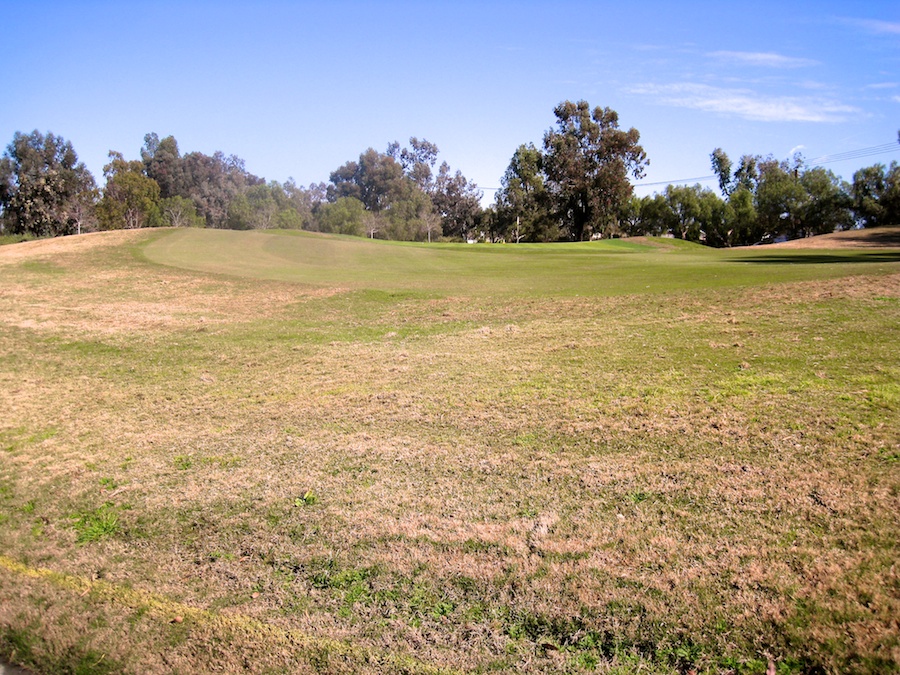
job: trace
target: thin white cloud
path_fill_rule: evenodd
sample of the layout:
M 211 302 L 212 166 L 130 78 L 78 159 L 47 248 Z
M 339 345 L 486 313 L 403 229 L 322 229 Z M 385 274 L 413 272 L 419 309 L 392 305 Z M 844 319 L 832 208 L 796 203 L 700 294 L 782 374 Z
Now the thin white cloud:
M 893 82 L 884 82 L 882 83 L 876 83 L 868 85 L 866 88 L 871 89 L 890 89 L 897 88 L 900 84 Z
M 735 62 L 746 65 L 774 68 L 798 68 L 818 65 L 817 61 L 809 59 L 785 56 L 777 53 L 763 52 L 720 51 L 708 53 L 708 56 L 719 60 Z
M 745 89 L 726 89 L 694 83 L 650 84 L 640 85 L 631 89 L 632 93 L 652 97 L 660 104 L 741 117 L 749 120 L 772 122 L 838 122 L 861 114 L 860 109 L 831 100 L 815 97 L 774 96 L 761 94 Z
M 630 46 L 637 52 L 650 53 L 660 53 L 664 52 L 667 53 L 672 50 L 669 45 L 644 43 L 646 44 L 638 44 Z
M 850 19 L 843 20 L 847 23 L 858 26 L 871 33 L 880 34 L 900 35 L 900 23 L 880 20 L 862 19 Z
M 792 156 L 799 152 L 800 152 L 805 149 L 805 146 L 801 144 L 801 145 L 796 146 L 789 151 L 788 156 Z
M 809 80 L 797 82 L 797 86 L 801 88 L 813 91 L 822 91 L 827 90 L 832 88 L 831 84 L 826 84 L 821 82 Z

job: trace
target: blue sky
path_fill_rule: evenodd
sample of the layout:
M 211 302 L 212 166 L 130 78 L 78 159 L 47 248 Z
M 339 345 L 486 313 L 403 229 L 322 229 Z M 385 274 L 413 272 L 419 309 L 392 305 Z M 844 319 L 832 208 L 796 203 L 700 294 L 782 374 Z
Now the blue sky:
M 731 3 L 727 2 L 436 2 L 191 2 L 61 2 L 0 0 L 5 60 L 0 88 L 0 143 L 5 148 L 16 131 L 47 130 L 68 139 L 100 182 L 109 149 L 137 159 L 146 132 L 175 136 L 182 152 L 218 150 L 244 158 L 248 170 L 273 181 L 293 178 L 301 185 L 327 180 L 330 172 L 370 147 L 383 151 L 389 142 L 417 136 L 439 145 L 441 158 L 486 189 L 487 203 L 519 143 L 540 143 L 559 101 L 580 99 L 618 111 L 622 127 L 637 127 L 651 164 L 637 194 L 664 190 L 663 182 L 710 176 L 709 153 L 720 146 L 735 159 L 747 153 L 787 158 L 797 150 L 849 180 L 857 168 L 900 159 L 900 4 L 895 0 Z

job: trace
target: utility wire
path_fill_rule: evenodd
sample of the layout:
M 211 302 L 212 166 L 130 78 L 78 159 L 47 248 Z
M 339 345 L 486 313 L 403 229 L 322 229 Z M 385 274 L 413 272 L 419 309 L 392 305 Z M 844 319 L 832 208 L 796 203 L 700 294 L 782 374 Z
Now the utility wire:
M 890 153 L 900 149 L 900 145 L 896 141 L 875 146 L 817 157 L 805 161 L 808 165 L 812 166 L 864 158 Z M 717 175 L 706 176 L 642 183 L 636 183 L 634 187 L 648 187 L 664 185 L 687 183 L 699 183 L 717 179 Z M 478 186 L 478 189 L 485 191 L 497 191 L 502 188 Z
M 900 146 L 896 141 L 875 146 L 817 157 L 806 161 L 809 166 L 818 166 L 824 164 L 864 158 L 889 153 L 900 150 Z M 705 176 L 647 183 L 636 183 L 634 187 L 644 187 L 684 183 L 701 182 L 717 179 L 716 175 Z
M 716 174 L 707 176 L 691 178 L 687 178 L 667 181 L 662 181 L 646 183 L 636 183 L 635 187 L 642 187 L 664 185 L 695 182 L 703 182 L 717 178 Z
M 887 143 L 878 146 L 828 155 L 823 156 L 808 160 L 808 163 L 812 165 L 818 165 L 861 158 L 883 154 L 897 150 L 900 146 L 896 143 Z

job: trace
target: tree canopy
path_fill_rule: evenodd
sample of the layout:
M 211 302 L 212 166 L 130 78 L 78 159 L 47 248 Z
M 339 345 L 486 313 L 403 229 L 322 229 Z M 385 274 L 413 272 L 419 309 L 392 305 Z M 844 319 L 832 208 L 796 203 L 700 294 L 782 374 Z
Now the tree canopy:
M 562 226 L 572 239 L 579 241 L 594 234 L 609 236 L 616 231 L 619 211 L 632 194 L 632 186 L 628 177 L 641 178 L 648 162 L 645 151 L 639 144 L 640 135 L 636 129 L 620 130 L 618 114 L 613 109 L 596 107 L 592 110 L 585 100 L 574 103 L 566 101 L 555 107 L 556 127 L 545 132 L 543 165 L 549 191 Z
M 591 107 L 586 101 L 565 101 L 554 108 L 556 124 L 544 133 L 542 150 L 531 144 L 519 145 L 501 181 L 501 187 L 496 196 L 495 213 L 503 231 L 514 241 L 580 240 L 618 235 L 633 192 L 631 178 L 641 178 L 648 163 L 646 154 L 639 142 L 640 134 L 636 129 L 620 130 L 618 113 L 610 108 Z
M 85 205 L 94 199 L 95 184 L 92 175 L 78 159 L 71 143 L 63 138 L 49 133 L 43 134 L 36 130 L 29 134 L 16 133 L 0 161 L 0 226 L 5 233 L 31 235 L 41 237 L 71 234 L 76 232 L 85 216 Z
M 405 146 L 393 140 L 382 153 L 370 147 L 331 172 L 328 182 L 299 186 L 293 181 L 267 181 L 247 171 L 244 159 L 223 152 L 182 154 L 175 137 L 146 133 L 139 160 L 129 160 L 119 151 L 110 151 L 101 189 L 67 140 L 48 132 L 16 133 L 0 159 L 0 235 L 56 236 L 100 229 L 158 226 L 248 229 L 290 228 L 402 240 L 571 241 L 621 236 L 668 235 L 721 247 L 809 236 L 857 226 L 876 227 L 900 223 L 900 166 L 896 163 L 861 168 L 850 184 L 821 166 L 808 166 L 800 154 L 786 160 L 744 153 L 736 163 L 719 147 L 709 156 L 721 196 L 699 185 L 668 185 L 661 193 L 635 198 L 631 181 L 643 177 L 648 161 L 637 130 L 620 128 L 618 112 L 582 101 L 563 101 L 553 109 L 554 123 L 543 135 L 541 146 L 526 142 L 515 148 L 491 207 L 482 209 L 483 190 L 440 158 L 438 145 L 413 135 Z
M 411 137 L 407 148 L 395 141 L 390 143 L 383 154 L 369 147 L 356 161 L 349 161 L 331 173 L 326 195 L 329 203 L 334 204 L 345 198 L 353 198 L 364 206 L 367 224 L 365 228 L 368 235 L 403 240 L 433 240 L 439 236 L 466 239 L 479 220 L 481 191 L 458 170 L 454 173 L 447 162 L 442 162 L 436 176 L 433 171 L 439 152 L 439 148 L 428 140 Z M 323 207 L 323 213 L 334 209 Z

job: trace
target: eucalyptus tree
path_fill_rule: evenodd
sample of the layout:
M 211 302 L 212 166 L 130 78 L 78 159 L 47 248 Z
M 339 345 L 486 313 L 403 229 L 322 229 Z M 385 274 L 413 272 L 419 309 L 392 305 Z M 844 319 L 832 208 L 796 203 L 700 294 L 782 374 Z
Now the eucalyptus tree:
M 851 189 L 853 208 L 860 221 L 867 227 L 874 227 L 900 224 L 900 165 L 893 161 L 889 167 L 882 164 L 878 164 L 858 170 L 854 175 Z
M 317 217 L 318 229 L 323 232 L 361 236 L 365 233 L 365 217 L 366 211 L 365 206 L 359 199 L 349 196 L 339 198 L 333 202 L 323 205 Z
M 98 209 L 100 224 L 103 229 L 132 229 L 162 224 L 159 207 L 160 189 L 158 184 L 144 173 L 144 167 L 141 161 L 127 161 L 120 152 L 113 151 L 109 153 L 110 162 L 103 167 L 106 183 Z
M 445 236 L 466 238 L 469 232 L 475 227 L 482 209 L 480 203 L 483 194 L 476 184 L 470 181 L 458 170 L 452 174 L 448 162 L 442 162 L 437 177 L 434 181 L 430 196 L 440 225 Z
M 27 135 L 17 131 L 0 160 L 0 231 L 10 234 L 27 234 L 35 236 L 57 236 L 78 232 L 82 222 L 89 218 L 95 201 L 96 189 L 94 179 L 84 164 L 79 161 L 71 143 L 51 133 L 43 134 L 36 130 Z
M 665 197 L 669 210 L 667 217 L 670 232 L 675 236 L 682 239 L 696 242 L 700 241 L 702 228 L 701 215 L 700 191 L 699 186 L 668 185 L 665 191 Z
M 543 170 L 543 156 L 540 150 L 532 144 L 522 144 L 515 151 L 501 180 L 501 188 L 495 196 L 496 206 L 496 220 L 501 224 L 501 228 L 507 236 L 517 243 L 521 241 L 551 241 L 559 238 L 559 227 L 551 208 L 550 196 L 546 184 L 546 177 Z
M 212 156 L 196 151 L 181 156 L 177 142 L 171 135 L 160 139 L 156 133 L 145 134 L 141 157 L 145 174 L 157 182 L 162 199 L 181 197 L 192 201 L 199 216 L 203 218 L 209 227 L 249 227 L 260 221 L 270 227 L 277 219 L 268 217 L 267 203 L 258 208 L 252 217 L 248 215 L 253 209 L 242 203 L 232 204 L 239 197 L 266 202 L 268 193 L 263 189 L 251 195 L 246 194 L 250 188 L 267 187 L 264 180 L 247 172 L 243 158 L 217 151 Z
M 743 245 L 755 243 L 761 240 L 764 234 L 755 207 L 753 193 L 746 187 L 742 185 L 731 192 L 728 198 L 728 206 L 730 207 L 731 219 L 729 230 L 727 234 L 728 245 Z
M 279 227 L 290 229 L 316 229 L 315 217 L 318 211 L 327 201 L 327 185 L 323 183 L 311 183 L 307 188 L 298 184 L 290 177 L 281 187 L 282 194 L 286 202 L 280 203 L 279 218 Z
M 227 156 L 218 150 L 212 156 L 197 152 L 189 153 L 182 158 L 182 184 L 179 195 L 192 199 L 196 206 L 198 214 L 205 218 L 208 227 L 227 227 L 229 204 L 239 195 L 252 186 L 264 184 L 264 180 L 248 172 L 242 159 L 234 155 Z
M 400 164 L 404 173 L 432 202 L 435 213 L 424 218 L 428 241 L 440 234 L 451 237 L 466 237 L 469 231 L 474 228 L 481 212 L 480 201 L 483 193 L 458 170 L 453 172 L 446 161 L 440 163 L 436 176 L 434 171 L 440 150 L 437 145 L 425 139 L 410 137 L 408 147 L 402 148 L 396 141 L 388 145 L 387 154 Z M 440 223 L 440 233 L 434 226 Z
M 852 212 L 852 199 L 850 195 L 850 186 L 831 171 L 821 167 L 814 167 L 803 172 L 799 177 L 799 181 L 809 198 L 801 214 L 801 227 L 800 236 L 812 236 L 851 228 L 854 224 Z
M 634 230 L 632 234 L 641 234 L 655 236 L 660 236 L 670 232 L 672 217 L 669 203 L 665 195 L 657 193 L 651 196 L 645 196 L 640 201 L 640 227 Z
M 421 190 L 427 194 L 431 193 L 434 181 L 433 171 L 439 152 L 438 146 L 426 140 L 411 136 L 409 140 L 409 146 L 402 149 L 397 141 L 388 144 L 387 154 L 400 164 L 405 174 L 415 182 Z
M 152 132 L 145 135 L 143 148 L 141 150 L 141 159 L 144 165 L 146 175 L 156 181 L 160 188 L 160 198 L 165 199 L 177 196 L 187 197 L 189 189 L 185 182 L 184 163 L 180 153 L 176 139 L 170 135 L 160 140 L 157 134 Z
M 407 197 L 416 186 L 404 173 L 403 168 L 399 162 L 389 155 L 377 152 L 372 147 L 361 154 L 358 161 L 349 161 L 330 174 L 331 185 L 328 192 L 329 201 L 335 201 L 341 197 L 354 197 L 363 203 L 367 210 L 377 213 L 387 208 L 392 204 Z
M 779 161 L 771 157 L 743 155 L 735 172 L 731 173 L 731 163 L 724 151 L 718 148 L 711 154 L 711 164 L 719 179 L 719 184 L 731 207 L 733 219 L 728 238 L 728 245 L 756 243 L 764 238 L 780 235 L 795 238 L 827 233 L 852 226 L 850 187 L 831 172 L 821 167 L 807 167 L 801 155 L 796 155 L 790 160 Z M 871 183 L 858 172 L 860 186 L 877 184 L 877 179 Z M 863 188 L 856 193 L 858 205 L 866 200 L 857 197 L 868 190 Z
M 617 216 L 624 204 L 631 198 L 633 190 L 629 177 L 641 178 L 648 163 L 646 153 L 639 143 L 640 134 L 634 127 L 626 131 L 620 129 L 618 115 L 613 109 L 596 107 L 592 111 L 585 100 L 574 103 L 566 101 L 555 107 L 556 125 L 544 134 L 543 168 L 547 178 L 547 185 L 561 222 L 572 240 L 581 240 L 596 234 L 607 236 L 614 232 L 617 226 Z
M 742 155 L 736 169 L 732 172 L 732 163 L 726 152 L 720 148 L 716 148 L 710 155 L 712 168 L 718 179 L 719 186 L 723 196 L 728 197 L 738 189 L 743 188 L 755 194 L 759 179 L 759 164 L 762 158 L 752 155 Z
M 195 204 L 189 199 L 177 195 L 170 197 L 160 199 L 159 210 L 165 225 L 173 227 L 205 227 L 205 220 L 197 214 Z
M 801 229 L 802 213 L 808 207 L 809 196 L 799 179 L 799 174 L 802 169 L 801 163 L 797 160 L 792 164 L 785 161 L 780 162 L 770 157 L 759 162 L 759 179 L 755 196 L 757 215 L 765 233 L 772 236 L 784 235 L 790 238 L 796 238 Z

